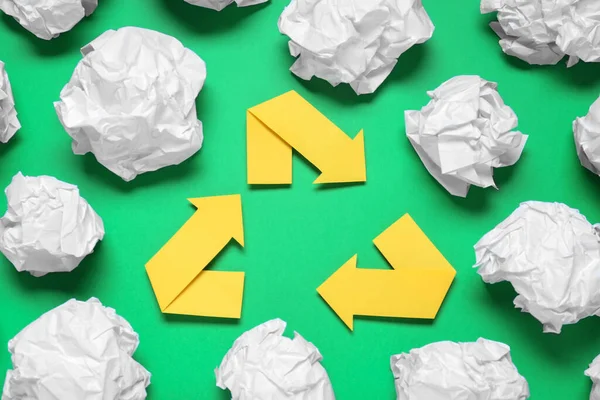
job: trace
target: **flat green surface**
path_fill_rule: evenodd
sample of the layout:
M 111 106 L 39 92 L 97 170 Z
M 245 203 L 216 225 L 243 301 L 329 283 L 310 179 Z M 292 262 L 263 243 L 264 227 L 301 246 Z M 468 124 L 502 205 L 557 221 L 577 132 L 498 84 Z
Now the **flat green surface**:
M 529 380 L 533 400 L 588 399 L 591 383 L 582 373 L 600 350 L 600 320 L 594 317 L 564 328 L 562 335 L 543 334 L 540 323 L 512 307 L 514 293 L 510 285 L 485 286 L 472 268 L 474 261 L 473 243 L 526 200 L 559 201 L 579 209 L 593 222 L 600 221 L 600 179 L 578 165 L 570 126 L 575 117 L 584 115 L 600 91 L 600 65 L 532 67 L 504 56 L 487 24 L 491 17 L 479 15 L 478 1 L 427 0 L 425 5 L 436 27 L 432 40 L 406 53 L 388 80 L 375 95 L 356 97 L 348 86 L 333 88 L 323 81 L 302 82 L 287 70 L 294 60 L 287 53 L 286 38 L 278 33 L 276 22 L 287 1 L 276 0 L 267 5 L 244 9 L 231 7 L 220 13 L 195 8 L 179 0 L 102 0 L 97 13 L 51 43 L 36 38 L 8 17 L 0 16 L 0 59 L 6 63 L 23 127 L 9 144 L 0 146 L 0 187 L 5 187 L 19 170 L 28 175 L 48 174 L 76 185 L 105 222 L 106 238 L 75 272 L 38 278 L 16 272 L 9 262 L 0 258 L 0 343 L 4 343 L 44 312 L 73 297 L 84 300 L 94 295 L 127 319 L 142 337 L 135 357 L 153 374 L 149 400 L 227 399 L 228 394 L 215 387 L 213 370 L 239 334 L 276 316 L 288 322 L 288 334 L 295 330 L 319 347 L 338 399 L 394 399 L 394 388 L 388 357 L 439 340 L 470 341 L 483 337 L 508 343 L 520 372 Z M 176 37 L 207 61 L 208 80 L 198 99 L 198 115 L 205 125 L 204 149 L 184 164 L 141 176 L 127 184 L 100 166 L 92 156 L 75 156 L 52 106 L 80 58 L 78 49 L 108 29 L 129 25 L 151 28 Z M 467 199 L 453 198 L 428 174 L 405 137 L 403 110 L 421 108 L 428 100 L 425 92 L 459 74 L 476 74 L 499 83 L 499 92 L 520 118 L 519 128 L 531 137 L 517 166 L 496 171 L 500 190 L 472 188 Z M 433 323 L 404 320 L 358 319 L 352 334 L 318 296 L 315 288 L 356 252 L 361 268 L 388 268 L 370 241 L 407 211 L 459 272 L 437 319 Z M 161 315 L 143 266 L 194 212 L 185 198 L 242 193 L 246 247 L 229 246 L 212 268 L 247 271 L 243 315 L 240 322 Z M 245 181 L 245 109 L 294 88 L 352 136 L 364 127 L 368 176 L 367 185 L 324 189 L 311 185 L 317 171 L 297 157 L 294 161 L 294 182 L 291 188 L 250 189 Z M 11 367 L 8 351 L 0 352 L 0 368 Z M 1 197 L 0 210 L 7 204 Z

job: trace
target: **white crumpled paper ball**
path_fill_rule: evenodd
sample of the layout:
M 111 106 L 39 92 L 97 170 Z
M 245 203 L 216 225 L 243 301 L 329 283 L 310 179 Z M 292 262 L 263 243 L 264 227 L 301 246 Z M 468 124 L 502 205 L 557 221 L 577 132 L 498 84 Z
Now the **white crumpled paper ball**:
M 588 115 L 576 119 L 573 123 L 573 128 L 576 147 L 578 156 L 582 165 L 589 170 L 600 176 L 600 98 L 590 106 Z
M 590 396 L 590 400 L 600 400 L 600 356 L 597 356 L 592 362 L 589 367 L 585 372 L 585 375 L 591 378 L 593 385 Z
M 13 17 L 26 29 L 41 39 L 49 40 L 58 36 L 62 33 L 70 30 L 83 18 L 92 14 L 98 5 L 98 0 L 0 0 L 0 10 Z
M 75 154 L 93 153 L 100 163 L 126 181 L 134 179 L 138 174 L 181 163 L 199 150 L 203 143 L 202 123 L 197 119 L 195 100 L 206 79 L 206 70 L 204 61 L 174 38 L 155 31 L 127 26 L 116 31 L 110 29 L 81 50 L 84 58 L 77 66 L 70 81 L 60 93 L 61 101 L 55 102 L 55 108 L 61 122 L 73 141 L 72 147 Z
M 139 345 L 139 337 L 127 321 L 118 315 L 114 309 L 103 306 L 98 299 L 92 298 L 85 302 L 73 299 L 46 313 L 26 327 L 8 343 L 8 348 L 12 356 L 13 369 L 7 372 L 1 400 L 142 400 L 146 398 L 146 388 L 150 382 L 150 373 L 131 357 Z
M 238 7 L 243 7 L 261 4 L 266 2 L 270 0 L 185 0 L 187 3 L 198 6 L 215 10 L 220 11 L 235 1 Z
M 17 113 L 15 108 L 15 104 L 11 87 L 4 63 L 0 60 L 0 143 L 7 143 L 21 126 L 17 117 Z
M 465 197 L 471 185 L 496 188 L 493 178 L 493 168 L 509 166 L 517 162 L 520 157 L 528 136 L 513 130 L 518 122 L 516 115 L 510 107 L 506 106 L 496 89 L 498 84 L 483 79 L 478 76 L 457 76 L 447 81 L 433 91 L 428 92 L 431 101 L 419 111 L 405 111 L 406 134 L 430 174 L 452 195 Z
M 578 211 L 560 203 L 551 203 L 531 201 L 524 203 L 505 220 L 482 238 L 475 246 L 477 271 L 486 283 L 510 282 L 518 294 L 514 301 L 515 306 L 531 314 L 542 323 L 544 332 L 560 333 L 563 324 L 571 324 L 589 316 L 600 314 L 600 237 L 597 228 L 591 224 Z
M 9 209 L 0 220 L 0 251 L 8 258 L 18 271 L 27 271 L 34 276 L 42 276 L 52 272 L 69 272 L 76 268 L 85 257 L 92 252 L 95 246 L 104 236 L 104 227 L 101 219 L 87 202 L 80 195 L 77 186 L 66 183 L 49 176 L 25 177 L 19 172 L 5 190 Z
M 391 73 L 400 56 L 415 44 L 423 43 L 432 37 L 434 27 L 420 0 L 293 0 L 284 10 L 279 19 L 279 31 L 290 38 L 289 47 L 291 55 L 298 58 L 290 70 L 301 79 L 309 80 L 314 76 L 328 81 L 331 85 L 336 86 L 341 83 L 348 83 L 358 95 L 373 93 Z
M 320 363 L 322 357 L 317 348 L 295 332 L 293 340 L 282 336 L 287 324 L 279 319 L 274 319 L 249 330 L 237 339 L 222 361 L 220 366 L 215 370 L 217 386 L 223 389 L 229 389 L 233 400 L 265 400 L 270 399 L 309 400 L 334 400 L 335 398 L 329 377 Z
M 476 342 L 456 343 L 447 341 L 435 343 L 391 357 L 391 366 L 395 380 L 397 400 L 526 400 L 530 395 L 527 381 L 519 373 L 511 359 L 509 346 L 501 343 L 480 338 Z
M 597 32 L 600 28 L 600 2 L 593 0 L 481 0 L 481 13 L 497 12 L 498 22 L 492 22 L 491 27 L 500 38 L 500 45 L 505 53 L 532 64 L 542 65 L 558 63 L 565 55 L 569 56 L 568 66 L 574 65 L 581 59 L 587 62 L 600 62 L 600 36 Z

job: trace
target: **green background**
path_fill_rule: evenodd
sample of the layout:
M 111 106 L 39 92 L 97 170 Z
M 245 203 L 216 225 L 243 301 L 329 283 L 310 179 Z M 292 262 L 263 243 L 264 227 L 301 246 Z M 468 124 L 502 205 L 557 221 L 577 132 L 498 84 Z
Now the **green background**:
M 102 0 L 95 14 L 50 43 L 36 38 L 7 16 L 0 17 L 0 59 L 6 63 L 23 127 L 9 144 L 0 145 L 0 187 L 5 187 L 19 170 L 28 175 L 51 175 L 75 185 L 104 220 L 107 237 L 75 272 L 36 278 L 15 271 L 9 261 L 0 258 L 0 343 L 4 343 L 44 312 L 73 297 L 82 300 L 95 296 L 126 318 L 140 335 L 141 343 L 135 357 L 153 374 L 148 399 L 227 399 L 229 394 L 216 388 L 213 371 L 236 338 L 249 329 L 276 316 L 288 322 L 288 336 L 295 329 L 320 349 L 338 399 L 395 399 L 389 356 L 440 340 L 475 341 L 479 336 L 510 344 L 516 365 L 530 383 L 532 399 L 588 399 L 591 384 L 582 372 L 600 351 L 599 318 L 591 318 L 564 328 L 562 335 L 544 334 L 536 319 L 513 308 L 514 292 L 509 284 L 485 285 L 473 269 L 473 243 L 512 212 L 520 202 L 529 200 L 558 201 L 579 209 L 591 222 L 600 221 L 600 179 L 579 166 L 570 126 L 575 117 L 585 115 L 600 90 L 600 65 L 533 67 L 504 55 L 487 24 L 491 18 L 479 14 L 478 1 L 424 1 L 436 29 L 432 39 L 402 55 L 396 69 L 375 95 L 357 97 L 347 85 L 333 88 L 323 81 L 302 82 L 287 71 L 294 59 L 287 53 L 287 39 L 278 33 L 277 20 L 287 1 L 277 0 L 262 6 L 240 9 L 232 6 L 219 13 L 184 4 L 183 0 Z M 52 106 L 80 58 L 78 49 L 106 30 L 130 25 L 153 29 L 172 35 L 207 61 L 208 79 L 197 101 L 199 118 L 205 123 L 205 145 L 200 152 L 182 165 L 143 175 L 128 184 L 99 165 L 92 156 L 73 156 L 69 138 L 59 123 Z M 460 74 L 476 74 L 499 83 L 499 92 L 519 117 L 519 129 L 531 137 L 517 166 L 497 170 L 496 180 L 500 190 L 472 188 L 467 199 L 453 198 L 429 175 L 405 137 L 403 110 L 421 108 L 428 100 L 425 92 Z M 406 212 L 410 214 L 456 269 L 457 277 L 435 322 L 358 318 L 352 334 L 315 292 L 318 285 L 357 252 L 360 268 L 389 268 L 372 244 L 372 239 Z M 161 315 L 143 266 L 194 212 L 185 198 L 233 193 L 242 194 L 246 248 L 230 244 L 211 268 L 247 272 L 242 320 L 235 321 Z M 294 159 L 294 184 L 289 188 L 251 188 L 246 184 L 245 109 L 292 89 L 297 90 L 352 137 L 364 127 L 368 178 L 366 185 L 325 188 L 311 185 L 318 171 L 298 157 Z M 0 368 L 11 368 L 9 353 L 0 351 Z M 7 206 L 2 195 L 0 211 Z

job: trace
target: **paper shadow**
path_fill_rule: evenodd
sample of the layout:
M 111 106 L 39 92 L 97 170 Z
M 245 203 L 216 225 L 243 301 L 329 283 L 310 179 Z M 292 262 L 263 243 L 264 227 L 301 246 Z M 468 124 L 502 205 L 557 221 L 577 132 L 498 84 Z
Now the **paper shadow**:
M 241 323 L 241 319 L 227 318 L 208 317 L 200 316 L 182 315 L 172 314 L 162 314 L 165 321 L 169 323 L 199 324 L 224 325 L 237 325 Z
M 225 9 L 218 11 L 202 7 L 192 5 L 182 0 L 159 0 L 163 8 L 169 12 L 176 20 L 180 22 L 188 29 L 198 34 L 212 34 L 226 31 L 239 24 L 245 19 L 257 12 L 268 6 L 270 2 L 265 3 L 248 7 L 238 7 L 234 4 L 229 5 Z
M 374 93 L 368 94 L 357 95 L 349 84 L 341 83 L 335 87 L 325 80 L 315 77 L 307 81 L 300 78 L 293 74 L 294 78 L 304 87 L 312 93 L 324 94 L 338 102 L 345 105 L 362 104 L 369 103 L 375 99 L 380 93 L 384 92 L 397 84 L 408 81 L 415 72 L 419 70 L 419 66 L 423 63 L 427 56 L 428 52 L 427 44 L 415 45 L 399 57 L 398 62 L 390 74 Z M 284 48 L 285 56 L 280 58 L 289 63 L 288 68 L 294 63 L 296 59 L 290 55 L 288 45 L 286 40 Z
M 366 186 L 367 182 L 367 181 L 363 182 L 358 182 L 336 183 L 332 183 L 314 184 L 314 185 L 318 191 L 325 191 L 334 189 L 335 190 L 339 189 L 357 187 L 362 186 Z
M 591 171 L 584 167 L 580 165 L 579 169 L 579 173 L 582 177 L 582 179 L 586 181 L 586 186 L 591 188 L 595 191 L 597 196 L 600 197 L 600 177 Z
M 275 190 L 290 189 L 292 186 L 292 184 L 249 184 L 248 186 L 251 191 L 256 191 Z
M 93 292 L 94 277 L 98 277 L 99 270 L 103 265 L 103 246 L 102 242 L 98 242 L 93 253 L 84 258 L 78 267 L 69 272 L 50 273 L 41 277 L 35 277 L 26 272 L 15 272 L 9 276 L 13 279 L 20 285 L 27 288 L 32 293 L 39 291 L 50 291 L 67 293 L 80 300 L 84 301 L 88 298 L 78 298 L 80 295 Z
M 13 150 L 18 145 L 21 140 L 20 135 L 19 136 L 20 131 L 17 131 L 13 137 L 6 143 L 0 143 L 0 160 L 1 160 Z M 16 170 L 15 173 L 17 172 Z
M 156 171 L 147 172 L 139 175 L 131 181 L 127 182 L 117 175 L 107 169 L 97 161 L 94 155 L 90 153 L 83 155 L 75 155 L 81 160 L 80 162 L 85 173 L 92 179 L 114 188 L 124 193 L 129 193 L 139 188 L 147 187 L 165 182 L 175 182 L 183 180 L 199 172 L 202 168 L 198 167 L 195 157 L 201 157 L 202 148 L 198 152 L 180 164 L 164 167 Z
M 91 17 L 85 17 L 68 32 L 64 32 L 59 36 L 53 39 L 49 40 L 40 39 L 20 25 L 14 18 L 6 14 L 2 14 L 3 22 L 10 30 L 25 38 L 33 49 L 41 56 L 50 57 L 59 55 L 74 51 L 76 52 L 87 43 L 82 38 L 82 24 L 85 24 L 86 19 L 93 17 L 93 13 Z
M 522 336 L 534 346 L 539 347 L 541 352 L 548 356 L 555 358 L 558 363 L 573 359 L 575 353 L 579 355 L 597 354 L 597 350 L 600 346 L 600 337 L 596 334 L 600 328 L 600 318 L 592 316 L 571 325 L 563 325 L 561 334 L 543 333 L 543 325 L 530 314 L 513 307 L 513 302 L 517 294 L 509 282 L 502 282 L 494 284 L 484 284 L 489 296 L 489 300 L 493 303 L 490 308 L 495 312 L 503 314 L 502 319 L 515 329 L 513 330 Z
M 541 74 L 551 75 L 552 79 L 565 81 L 567 84 L 582 88 L 596 85 L 600 80 L 600 65 L 597 63 L 587 63 L 581 60 L 575 65 L 571 67 L 567 67 L 568 55 L 555 65 L 531 65 L 524 61 L 516 57 L 505 55 L 506 63 L 515 68 L 526 71 L 536 70 Z
M 145 388 L 146 392 L 146 398 L 150 399 L 154 398 L 153 396 L 154 388 L 154 384 L 153 386 L 151 381 L 150 384 Z M 133 357 L 140 365 L 145 366 L 143 365 L 148 365 L 148 363 L 144 357 L 140 357 L 136 352 Z
M 402 324 L 418 325 L 431 326 L 435 324 L 435 320 L 431 319 L 407 318 L 383 317 L 359 316 L 354 316 L 355 324 L 357 320 L 366 321 L 374 321 L 397 325 Z M 354 331 L 358 330 L 355 326 Z

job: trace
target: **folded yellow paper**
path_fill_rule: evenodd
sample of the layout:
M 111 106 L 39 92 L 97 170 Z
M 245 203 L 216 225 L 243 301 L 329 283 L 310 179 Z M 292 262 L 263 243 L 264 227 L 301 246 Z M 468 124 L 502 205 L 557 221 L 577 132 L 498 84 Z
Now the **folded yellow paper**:
M 347 135 L 295 91 L 291 91 L 273 99 L 249 109 L 247 115 L 247 175 L 249 184 L 290 184 L 292 180 L 292 148 L 321 171 L 321 175 L 313 183 L 333 183 L 362 182 L 366 181 L 366 173 L 363 130 L 354 139 L 350 139 Z
M 354 315 L 406 318 L 434 319 L 456 274 L 454 269 L 436 248 L 409 215 L 405 215 L 388 228 L 373 241 L 375 245 L 393 268 L 389 270 L 365 269 L 357 269 L 357 256 L 356 254 L 322 284 L 317 291 L 348 327 L 353 331 L 353 319 Z
M 244 247 L 244 236 L 241 201 L 241 195 L 230 195 L 190 199 L 188 200 L 197 207 L 197 211 L 146 265 L 146 269 L 162 313 L 232 318 L 240 318 L 243 298 L 244 272 L 228 272 L 204 271 L 205 267 L 216 257 L 232 238 Z

